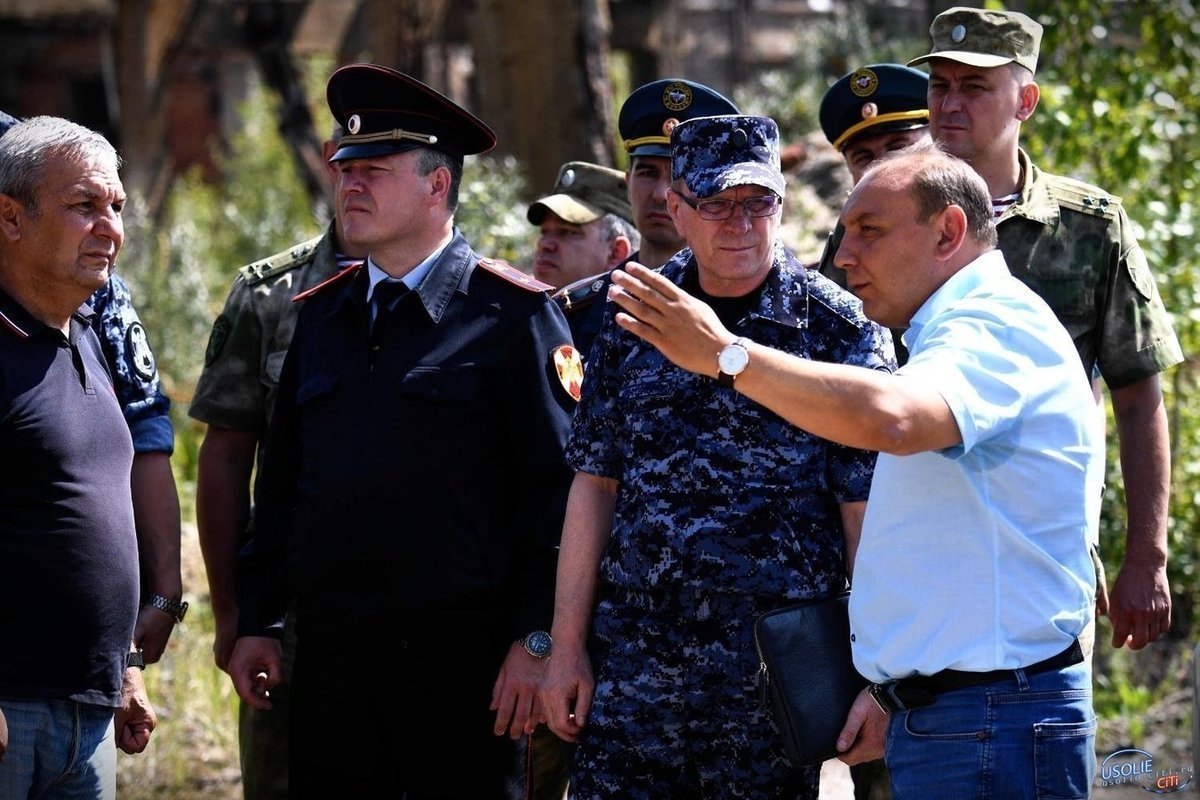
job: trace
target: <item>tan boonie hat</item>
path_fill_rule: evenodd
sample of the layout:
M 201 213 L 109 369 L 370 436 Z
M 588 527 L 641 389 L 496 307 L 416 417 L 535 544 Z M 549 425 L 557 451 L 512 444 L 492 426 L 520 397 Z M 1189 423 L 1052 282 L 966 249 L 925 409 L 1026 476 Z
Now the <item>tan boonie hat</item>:
M 548 212 L 552 212 L 566 222 L 582 225 L 600 218 L 609 212 L 631 222 L 632 212 L 628 198 L 625 174 L 619 170 L 587 162 L 575 161 L 564 164 L 561 168 L 552 194 L 534 202 L 528 209 L 527 218 L 533 225 L 540 225 Z
M 963 7 L 953 7 L 936 16 L 929 29 L 933 44 L 932 52 L 907 62 L 910 67 L 936 58 L 945 58 L 981 68 L 992 68 L 1015 62 L 1035 73 L 1043 27 L 1038 23 L 1020 12 L 996 11 Z

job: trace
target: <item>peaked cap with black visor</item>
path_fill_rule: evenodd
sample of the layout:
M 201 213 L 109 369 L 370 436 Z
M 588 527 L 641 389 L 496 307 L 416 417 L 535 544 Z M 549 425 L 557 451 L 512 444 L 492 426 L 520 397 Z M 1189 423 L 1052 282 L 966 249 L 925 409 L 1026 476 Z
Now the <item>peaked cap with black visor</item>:
M 423 147 L 434 149 L 461 160 L 467 155 L 482 154 L 495 148 L 497 141 L 495 134 L 486 124 L 439 92 L 410 76 L 387 67 L 373 64 L 351 64 L 337 69 L 330 78 L 327 87 L 327 100 L 332 115 L 345 131 L 331 162 L 354 159 L 381 157 Z

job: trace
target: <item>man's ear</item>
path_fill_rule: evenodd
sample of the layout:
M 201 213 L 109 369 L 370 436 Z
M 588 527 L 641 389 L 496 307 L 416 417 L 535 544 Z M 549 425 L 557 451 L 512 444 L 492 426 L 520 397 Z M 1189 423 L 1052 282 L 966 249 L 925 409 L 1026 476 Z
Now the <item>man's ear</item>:
M 967 225 L 966 215 L 962 208 L 956 205 L 949 205 L 941 214 L 939 221 L 940 234 L 937 244 L 937 255 L 940 260 L 946 260 L 956 252 L 962 245 L 966 237 Z
M 429 180 L 431 205 L 436 205 L 444 203 L 451 187 L 452 177 L 449 169 L 444 166 L 439 166 L 428 176 Z
M 624 262 L 632 253 L 632 244 L 629 238 L 623 235 L 619 235 L 612 240 L 609 248 L 608 267 L 614 268 Z
M 1016 115 L 1018 120 L 1023 122 L 1029 119 L 1033 114 L 1038 104 L 1040 97 L 1040 89 L 1038 85 L 1035 81 L 1029 81 L 1020 88 L 1019 93 L 1019 104 Z
M 15 242 L 21 238 L 23 223 L 27 216 L 23 205 L 9 195 L 0 193 L 0 233 L 5 239 Z

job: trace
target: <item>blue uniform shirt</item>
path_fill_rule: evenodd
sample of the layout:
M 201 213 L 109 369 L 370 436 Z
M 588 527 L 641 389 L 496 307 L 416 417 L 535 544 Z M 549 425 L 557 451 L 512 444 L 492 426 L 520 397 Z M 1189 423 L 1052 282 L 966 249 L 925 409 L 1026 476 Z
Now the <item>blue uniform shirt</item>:
M 154 357 L 143 325 L 133 305 L 128 287 L 120 277 L 114 274 L 106 285 L 95 292 L 88 302 L 98 319 L 96 329 L 121 407 L 132 436 L 135 452 L 173 452 L 174 432 L 169 416 L 170 402 L 162 389 Z
M 591 355 L 567 453 L 568 463 L 575 469 L 618 481 L 612 538 L 600 575 L 610 584 L 633 591 L 688 590 L 793 599 L 825 595 L 845 587 L 844 548 L 839 503 L 866 500 L 876 454 L 837 445 L 806 433 L 758 404 L 709 378 L 676 368 L 654 348 L 616 326 L 611 304 Z M 755 307 L 732 328 L 735 334 L 804 358 L 886 370 L 895 369 L 889 334 L 863 316 L 859 301 L 801 264 L 780 245 Z M 664 266 L 661 274 L 680 285 L 698 269 L 690 250 L 684 249 Z

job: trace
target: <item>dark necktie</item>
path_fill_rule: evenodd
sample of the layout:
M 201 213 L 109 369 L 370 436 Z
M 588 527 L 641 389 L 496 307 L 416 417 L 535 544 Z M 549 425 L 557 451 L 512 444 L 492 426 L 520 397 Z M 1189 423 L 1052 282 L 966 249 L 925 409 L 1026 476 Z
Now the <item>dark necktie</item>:
M 406 284 L 402 281 L 390 281 L 386 280 L 378 283 L 375 287 L 372 297 L 372 329 L 380 315 L 385 313 L 394 307 L 396 300 L 403 295 L 410 291 Z

